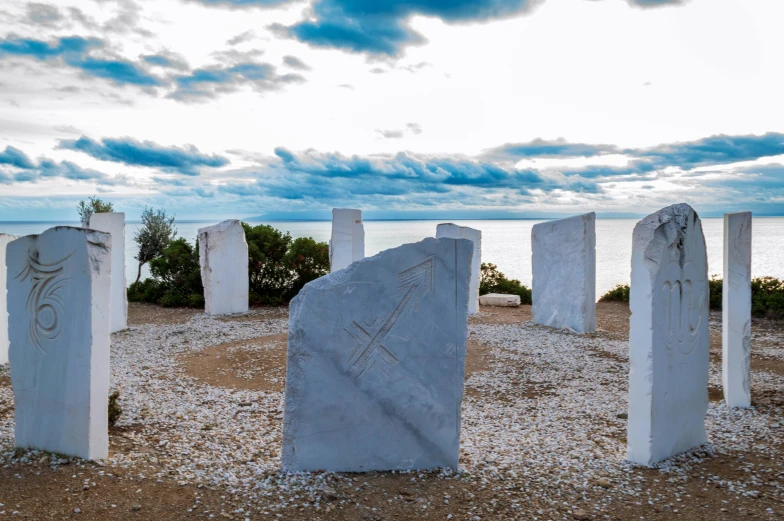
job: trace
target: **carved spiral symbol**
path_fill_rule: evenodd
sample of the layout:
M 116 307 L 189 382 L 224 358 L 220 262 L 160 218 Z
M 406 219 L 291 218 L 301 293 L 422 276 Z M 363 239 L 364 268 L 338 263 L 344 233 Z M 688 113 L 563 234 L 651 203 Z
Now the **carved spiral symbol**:
M 30 257 L 27 266 L 15 277 L 21 281 L 31 280 L 32 286 L 26 302 L 26 307 L 30 318 L 30 337 L 33 344 L 46 355 L 43 342 L 54 340 L 60 334 L 62 322 L 60 318 L 64 311 L 64 302 L 60 294 L 69 278 L 64 277 L 64 267 L 70 255 L 60 261 L 52 264 L 43 264 Z

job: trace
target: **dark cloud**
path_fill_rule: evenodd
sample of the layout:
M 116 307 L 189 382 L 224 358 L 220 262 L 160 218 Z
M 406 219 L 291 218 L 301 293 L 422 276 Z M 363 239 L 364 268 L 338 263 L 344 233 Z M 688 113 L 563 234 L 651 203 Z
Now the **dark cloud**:
M 639 157 L 648 160 L 658 167 L 675 166 L 685 169 L 704 166 L 727 164 L 744 161 L 749 161 L 771 156 L 784 155 L 784 134 L 780 133 L 770 132 L 759 136 L 755 135 L 739 135 L 735 136 L 721 135 L 712 136 L 693 141 L 659 145 L 654 147 L 626 151 L 628 155 Z
M 83 152 L 97 159 L 136 166 L 155 167 L 167 172 L 174 172 L 191 176 L 199 175 L 199 167 L 220 167 L 229 164 L 229 160 L 223 156 L 202 154 L 197 148 L 191 145 L 184 147 L 165 147 L 149 141 L 142 142 L 129 138 L 104 138 L 99 142 L 83 136 L 76 140 L 61 140 L 58 148 Z
M 543 0 L 379 0 L 372 2 L 361 0 L 316 0 L 312 7 L 312 16 L 291 26 L 276 24 L 270 27 L 276 32 L 314 46 L 337 48 L 357 52 L 381 55 L 398 56 L 406 46 L 423 43 L 424 37 L 409 27 L 408 21 L 412 16 L 419 15 L 437 17 L 447 22 L 483 21 L 502 18 L 528 12 Z
M 558 157 L 564 158 L 583 157 L 589 157 L 621 152 L 618 148 L 612 145 L 601 145 L 577 143 L 571 143 L 562 138 L 554 140 L 546 140 L 538 138 L 529 142 L 523 143 L 508 143 L 486 151 L 483 157 L 498 159 L 507 159 L 516 160 L 535 157 L 549 158 Z
M 125 178 L 112 177 L 92 169 L 86 169 L 74 163 L 68 161 L 56 162 L 47 158 L 42 158 L 35 162 L 30 159 L 24 152 L 8 145 L 5 150 L 0 152 L 0 184 L 6 184 L 14 182 L 34 182 L 44 178 L 60 178 L 78 181 L 94 181 L 100 184 L 113 185 L 127 182 Z
M 283 61 L 284 64 L 293 69 L 307 71 L 311 70 L 311 67 L 309 66 L 297 57 L 286 55 L 288 56 L 284 56 Z
M 2 152 L 0 152 L 0 165 L 8 165 L 23 169 L 30 169 L 34 168 L 33 162 L 20 150 L 14 147 L 9 146 Z

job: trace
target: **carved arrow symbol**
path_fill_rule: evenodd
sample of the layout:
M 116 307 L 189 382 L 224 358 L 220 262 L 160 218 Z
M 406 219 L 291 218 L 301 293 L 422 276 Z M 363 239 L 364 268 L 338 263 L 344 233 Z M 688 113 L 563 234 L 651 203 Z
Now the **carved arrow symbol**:
M 361 377 L 366 371 L 374 366 L 376 362 L 374 355 L 378 353 L 383 360 L 390 366 L 398 365 L 398 359 L 383 344 L 400 318 L 404 317 L 413 309 L 418 310 L 420 297 L 430 293 L 432 299 L 435 295 L 434 276 L 434 258 L 431 254 L 425 261 L 398 274 L 398 289 L 403 295 L 393 310 L 388 312 L 377 328 L 364 328 L 355 321 L 351 324 L 353 331 L 345 330 L 359 342 L 349 359 L 350 371 L 357 373 L 357 377 Z M 372 324 L 378 323 L 377 318 Z

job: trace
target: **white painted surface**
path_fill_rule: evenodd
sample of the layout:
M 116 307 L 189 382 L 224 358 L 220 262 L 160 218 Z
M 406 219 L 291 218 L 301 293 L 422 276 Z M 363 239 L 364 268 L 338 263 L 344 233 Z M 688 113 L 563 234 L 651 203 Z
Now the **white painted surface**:
M 751 212 L 724 214 L 724 270 L 722 305 L 722 377 L 724 398 L 729 407 L 750 407 L 751 403 L 750 380 L 751 340 L 751 263 L 752 217 Z
M 476 314 L 479 310 L 479 290 L 481 275 L 481 249 L 482 235 L 480 230 L 451 223 L 437 224 L 436 238 L 463 238 L 471 240 L 474 246 L 474 250 L 471 262 L 471 278 L 469 292 L 468 314 Z
M 9 243 L 18 237 L 12 235 L 4 234 L 0 234 L 0 364 L 8 363 L 9 334 L 8 329 L 7 292 L 6 282 L 7 280 L 6 255 L 6 248 Z
M 333 208 L 333 212 L 331 237 L 329 243 L 330 273 L 345 268 L 355 261 L 365 258 L 364 229 L 362 219 L 361 210 L 355 209 Z
M 479 301 L 481 305 L 485 306 L 508 307 L 516 307 L 521 305 L 521 300 L 519 295 L 515 295 L 491 293 L 479 297 Z
M 206 313 L 213 315 L 220 315 L 247 312 L 249 303 L 248 249 L 244 230 L 239 220 L 226 220 L 216 225 L 199 229 L 199 254 L 202 280 L 204 291 Z
M 663 209 L 641 220 L 633 230 L 632 273 L 630 300 L 630 360 L 627 458 L 635 463 L 650 465 L 705 443 L 706 439 L 704 419 L 708 407 L 709 347 L 707 257 L 700 219 L 687 204 L 678 204 Z
M 93 213 L 85 227 L 95 230 L 110 233 L 112 237 L 112 246 L 111 257 L 112 267 L 110 332 L 115 332 L 127 329 L 127 300 L 125 258 L 125 214 L 121 212 L 113 212 L 109 213 Z
M 569 218 L 545 222 L 533 226 L 531 234 L 532 254 L 532 311 L 534 323 L 556 328 L 568 328 L 579 333 L 596 331 L 596 257 L 595 212 Z
M 37 235 L 22 237 L 10 243 L 7 248 L 9 320 L 10 343 L 9 356 L 15 408 L 15 443 L 17 447 L 31 447 L 91 459 L 108 458 L 108 409 L 110 335 L 109 328 L 109 309 L 111 278 L 111 238 L 109 234 L 82 228 L 56 227 Z

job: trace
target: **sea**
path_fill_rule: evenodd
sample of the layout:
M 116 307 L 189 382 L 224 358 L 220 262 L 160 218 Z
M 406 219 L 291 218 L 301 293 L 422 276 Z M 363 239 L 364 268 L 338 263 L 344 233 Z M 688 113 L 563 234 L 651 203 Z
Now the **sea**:
M 453 223 L 478 229 L 482 231 L 482 261 L 492 263 L 509 278 L 519 279 L 523 284 L 530 286 L 532 277 L 531 268 L 531 228 L 543 220 L 454 220 Z M 638 219 L 597 219 L 596 228 L 597 281 L 596 285 L 597 297 L 616 286 L 630 282 L 630 265 L 633 229 Z M 784 217 L 755 217 L 753 221 L 752 258 L 752 277 L 771 276 L 784 279 Z M 371 256 L 383 250 L 435 236 L 436 225 L 445 221 L 430 220 L 364 221 L 366 255 Z M 328 242 L 330 236 L 331 221 L 245 221 L 252 225 L 267 224 L 288 233 L 293 237 L 311 237 L 318 241 Z M 706 240 L 710 275 L 722 275 L 723 218 L 704 218 L 702 224 Z M 0 222 L 0 232 L 20 236 L 40 233 L 53 226 L 64 225 L 79 226 L 74 222 Z M 126 274 L 128 285 L 136 279 L 138 263 L 134 258 L 137 249 L 133 237 L 139 226 L 138 222 L 128 221 L 126 228 Z M 200 228 L 211 225 L 218 221 L 178 221 L 176 225 L 178 235 L 194 243 Z M 149 270 L 146 265 L 142 272 L 142 278 L 149 276 Z

